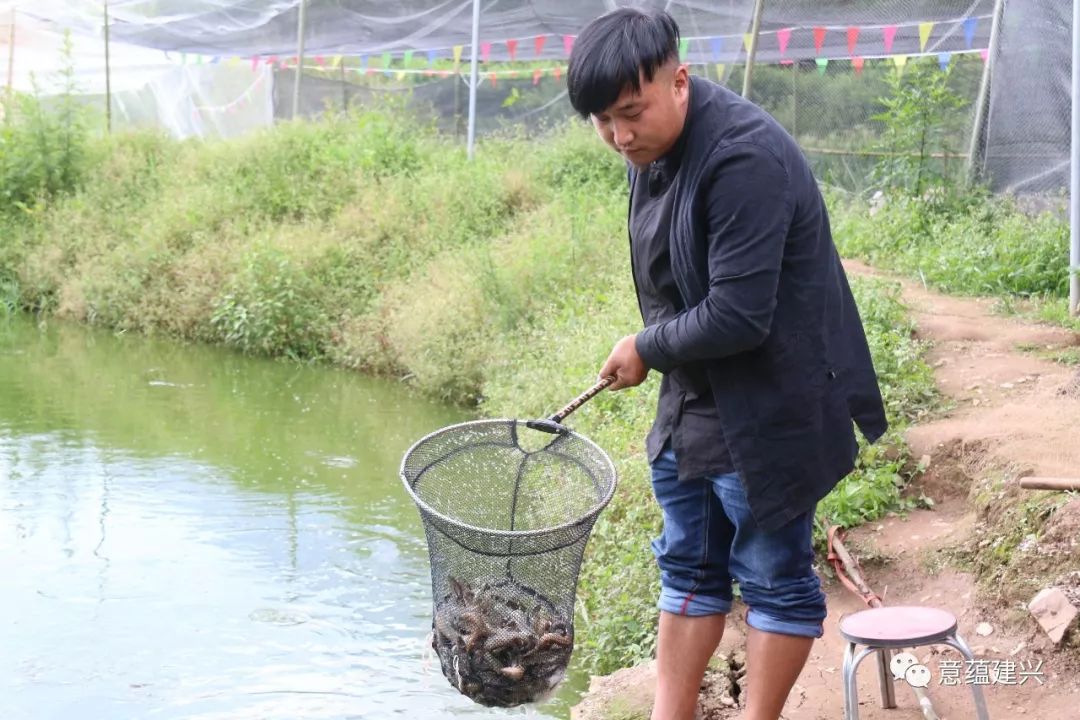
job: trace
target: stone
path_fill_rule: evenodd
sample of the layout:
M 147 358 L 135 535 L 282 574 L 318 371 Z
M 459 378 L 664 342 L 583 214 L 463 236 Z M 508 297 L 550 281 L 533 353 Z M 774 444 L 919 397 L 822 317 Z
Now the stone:
M 1042 590 L 1028 603 L 1028 609 L 1046 633 L 1055 644 L 1060 643 L 1069 627 L 1080 612 L 1059 588 L 1051 587 Z
M 994 630 L 993 626 L 988 623 L 984 622 L 978 624 L 975 629 L 976 634 L 983 637 L 986 637 L 992 634 Z

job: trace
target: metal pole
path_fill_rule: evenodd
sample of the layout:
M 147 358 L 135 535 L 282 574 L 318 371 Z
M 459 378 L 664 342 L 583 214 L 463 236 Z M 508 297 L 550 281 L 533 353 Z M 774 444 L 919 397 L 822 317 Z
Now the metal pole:
M 1070 252 L 1070 311 L 1075 316 L 1080 315 L 1080 0 L 1073 0 L 1073 11 L 1072 94 L 1071 165 L 1070 204 L 1071 247 Z
M 13 91 L 13 75 L 16 26 L 16 10 L 14 6 L 11 9 L 10 36 L 7 79 L 6 88 L 6 98 L 10 101 Z M 7 112 L 4 116 L 7 117 Z
M 111 121 L 111 87 L 110 56 L 108 0 L 104 0 L 103 4 L 104 10 L 104 36 L 105 68 L 106 100 L 105 98 L 106 110 L 107 132 L 111 133 L 112 126 Z
M 306 14 L 306 0 L 300 0 L 299 8 L 297 50 L 297 62 L 294 70 L 295 76 L 292 109 L 292 118 L 296 119 L 299 114 L 300 95 L 302 82 L 304 53 Z
M 764 4 L 764 0 L 756 0 L 754 13 L 751 30 L 751 42 L 748 51 L 744 74 L 742 93 L 743 98 L 749 98 L 751 85 L 753 65 L 756 55 L 761 18 Z
M 476 108 L 478 81 L 479 32 L 480 22 L 480 0 L 473 0 L 472 36 L 470 80 L 469 87 L 469 103 L 467 141 L 467 155 L 469 160 L 473 159 L 475 152 L 475 140 Z
M 987 60 L 983 72 L 976 104 L 976 113 L 968 151 L 967 176 L 969 180 L 976 180 L 981 176 L 986 132 L 986 122 L 989 109 L 992 69 L 995 59 L 1005 2 L 1001 0 L 996 0 L 993 16 Z

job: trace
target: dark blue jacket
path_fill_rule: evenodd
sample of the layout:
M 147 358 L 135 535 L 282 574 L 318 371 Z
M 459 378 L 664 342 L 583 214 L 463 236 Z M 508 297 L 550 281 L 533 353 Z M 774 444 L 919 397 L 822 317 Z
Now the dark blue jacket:
M 673 272 L 687 310 L 668 321 L 646 327 L 636 339 L 636 348 L 647 366 L 663 373 L 690 361 L 705 360 L 724 435 L 756 521 L 768 531 L 809 510 L 854 468 L 857 446 L 853 421 L 871 443 L 888 429 L 883 404 L 862 324 L 832 237 L 825 205 L 805 157 L 791 136 L 765 111 L 715 83 L 693 76 L 686 130 L 686 146 L 676 181 L 670 245 Z

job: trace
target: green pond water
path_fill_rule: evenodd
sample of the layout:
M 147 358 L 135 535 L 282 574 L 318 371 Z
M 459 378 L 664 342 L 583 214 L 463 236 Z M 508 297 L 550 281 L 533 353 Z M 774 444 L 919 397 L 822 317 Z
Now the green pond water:
M 320 720 L 332 718 L 567 717 L 585 681 L 574 673 L 554 700 L 543 706 L 494 711 L 476 705 L 448 685 L 426 643 L 431 623 L 430 575 L 423 526 L 397 475 L 402 455 L 415 440 L 442 426 L 467 419 L 462 412 L 416 398 L 396 383 L 325 368 L 248 358 L 221 349 L 182 345 L 18 317 L 0 320 L 0 719 L 11 720 Z

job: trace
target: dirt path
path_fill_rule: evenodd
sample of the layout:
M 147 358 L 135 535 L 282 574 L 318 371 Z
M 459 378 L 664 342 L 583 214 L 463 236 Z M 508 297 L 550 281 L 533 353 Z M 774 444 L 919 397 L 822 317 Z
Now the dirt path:
M 1031 717 L 1049 720 L 1080 718 L 1080 673 L 1075 653 L 1057 652 L 1021 607 L 999 608 L 981 598 L 973 577 L 939 561 L 939 549 L 969 546 L 980 541 L 977 518 L 969 498 L 970 487 L 982 474 L 1007 472 L 1012 483 L 1022 474 L 1080 477 L 1080 388 L 1075 387 L 1076 370 L 1036 356 L 1033 349 L 1058 349 L 1080 345 L 1080 336 L 1059 328 L 1027 323 L 993 314 L 990 301 L 942 296 L 917 284 L 903 281 L 903 298 L 912 311 L 920 336 L 933 344 L 929 354 L 939 388 L 954 407 L 932 421 L 912 428 L 907 437 L 914 457 L 929 456 L 930 464 L 917 489 L 937 502 L 933 510 L 918 510 L 903 518 L 889 518 L 851 533 L 847 544 L 861 557 L 866 579 L 888 605 L 922 604 L 947 608 L 959 618 L 959 631 L 980 659 L 995 667 L 1035 670 L 1023 682 L 982 684 L 993 720 Z M 844 644 L 836 626 L 842 616 L 865 608 L 861 601 L 835 582 L 826 582 L 830 608 L 824 636 L 816 645 L 784 713 L 785 720 L 835 720 L 842 717 L 841 666 Z M 622 706 L 631 687 L 646 703 L 650 695 L 651 667 L 633 668 L 593 684 L 597 690 L 574 714 L 580 720 L 608 717 L 613 704 Z M 927 690 L 942 720 L 974 718 L 969 685 L 943 686 L 940 659 L 955 660 L 960 656 L 940 648 L 923 648 L 917 654 L 930 667 L 932 681 Z M 859 670 L 860 717 L 864 720 L 919 720 L 923 717 L 913 692 L 902 682 L 896 684 L 897 710 L 880 709 L 875 667 L 871 657 Z M 733 652 L 742 647 L 745 628 L 735 611 L 731 616 L 720 652 Z M 715 698 L 703 697 L 708 720 L 738 716 L 734 711 L 721 710 Z M 844 263 L 851 275 L 883 275 L 855 261 Z M 987 637 L 975 632 L 981 622 L 994 629 Z M 1080 512 L 1080 501 L 1073 500 L 1071 510 Z M 617 717 L 638 718 L 626 712 Z

